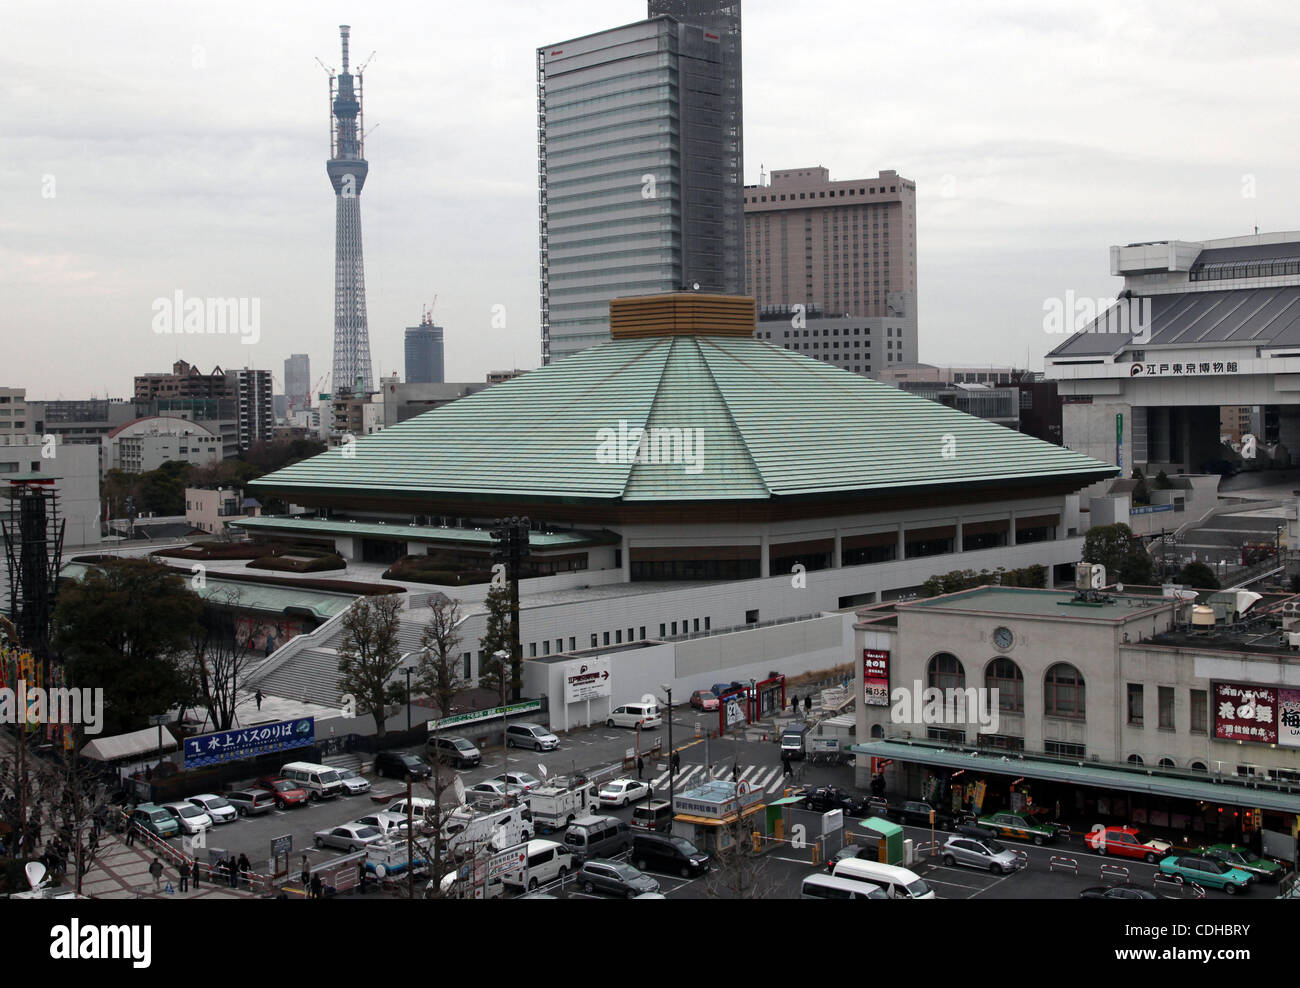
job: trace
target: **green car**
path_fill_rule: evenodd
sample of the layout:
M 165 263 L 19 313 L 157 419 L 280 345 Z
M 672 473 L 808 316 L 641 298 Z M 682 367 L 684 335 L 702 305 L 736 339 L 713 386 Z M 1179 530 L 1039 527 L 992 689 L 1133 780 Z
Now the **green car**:
M 1193 882 L 1200 886 L 1222 889 L 1231 895 L 1247 890 L 1255 879 L 1249 872 L 1230 866 L 1212 857 L 1193 855 L 1169 855 L 1160 862 L 1159 870 L 1164 874 L 1181 876 L 1186 882 Z
M 150 832 L 163 839 L 175 836 L 181 831 L 177 818 L 161 807 L 153 803 L 142 803 L 137 806 L 131 816 L 132 823 L 142 829 Z
M 1262 858 L 1245 846 L 1226 843 L 1221 843 L 1198 849 L 1192 853 L 1218 860 L 1229 866 L 1250 873 L 1259 882 L 1278 882 L 1286 870 L 1277 862 Z
M 977 825 L 996 832 L 997 836 L 1031 841 L 1037 845 L 1055 841 L 1057 836 L 1056 829 L 1049 825 L 1032 823 L 1025 815 L 1008 812 L 997 812 L 977 819 Z

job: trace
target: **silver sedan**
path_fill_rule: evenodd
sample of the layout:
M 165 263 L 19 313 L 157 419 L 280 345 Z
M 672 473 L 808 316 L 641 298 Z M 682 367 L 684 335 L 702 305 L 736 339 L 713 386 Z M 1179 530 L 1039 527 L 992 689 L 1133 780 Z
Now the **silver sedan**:
M 362 850 L 373 844 L 385 842 L 385 835 L 376 827 L 359 823 L 348 823 L 314 833 L 315 846 L 319 848 L 326 846 L 334 847 L 346 851 Z
M 942 847 L 942 858 L 945 865 L 951 866 L 959 864 L 987 869 L 994 874 L 1012 873 L 1025 865 L 1026 860 L 995 840 L 965 836 L 953 836 Z

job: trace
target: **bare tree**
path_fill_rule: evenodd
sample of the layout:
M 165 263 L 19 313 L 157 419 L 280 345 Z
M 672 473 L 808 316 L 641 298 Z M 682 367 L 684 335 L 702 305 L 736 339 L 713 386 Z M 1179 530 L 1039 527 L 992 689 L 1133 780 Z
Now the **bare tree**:
M 462 639 L 458 627 L 461 620 L 458 601 L 439 596 L 431 605 L 431 616 L 422 632 L 421 643 L 422 647 L 416 677 L 416 684 L 424 695 L 436 698 L 440 716 L 447 716 L 451 711 L 452 701 L 464 681 L 457 668 L 458 652 Z
M 357 697 L 357 712 L 374 714 L 378 738 L 385 735 L 386 707 L 401 701 L 404 694 L 404 686 L 392 680 L 402 662 L 398 639 L 400 599 L 395 595 L 360 597 L 343 617 L 344 636 L 339 649 L 339 691 Z
M 242 594 L 236 590 L 227 593 L 222 599 L 209 599 L 191 636 L 191 673 L 197 703 L 206 711 L 213 730 L 227 730 L 233 727 L 238 696 L 244 686 L 248 668 L 255 655 L 251 639 L 241 641 L 238 632 L 236 612 Z
M 730 899 L 760 899 L 774 897 L 777 892 L 777 882 L 767 874 L 769 863 L 761 851 L 754 850 L 755 817 L 743 817 L 738 799 L 736 818 L 718 829 L 719 848 L 713 852 L 709 875 L 704 884 L 710 897 Z

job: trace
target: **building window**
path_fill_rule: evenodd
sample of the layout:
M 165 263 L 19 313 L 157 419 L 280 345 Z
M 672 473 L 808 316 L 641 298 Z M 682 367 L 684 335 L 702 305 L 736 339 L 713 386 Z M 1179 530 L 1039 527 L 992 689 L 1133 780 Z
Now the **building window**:
M 1086 704 L 1085 681 L 1077 669 L 1069 663 L 1058 663 L 1048 670 L 1045 680 L 1045 714 L 1051 716 L 1085 719 Z
M 662 622 L 659 627 L 659 637 L 662 638 L 666 637 L 666 625 Z
M 1144 687 L 1140 684 L 1128 683 L 1127 688 L 1127 724 L 1139 728 L 1143 727 L 1144 721 Z
M 672 635 L 676 636 L 678 632 L 678 622 L 675 621 L 671 623 L 671 627 Z
M 1082 759 L 1086 757 L 1086 747 L 1080 744 L 1046 740 L 1044 744 L 1044 750 L 1047 754 L 1063 758 Z
M 706 631 L 710 630 L 710 626 L 711 620 L 707 615 L 704 619 L 704 628 Z
M 1167 758 L 1161 758 L 1158 764 L 1158 767 L 1165 770 L 1174 769 L 1177 767 L 1175 762 L 1171 759 Z
M 1190 693 L 1190 733 L 1204 735 L 1208 734 L 1208 698 L 1207 691 L 1192 689 Z
M 571 652 L 576 650 L 576 638 L 572 636 L 569 639 L 569 651 Z
M 467 652 L 462 655 L 463 665 L 463 678 L 467 680 L 471 679 L 471 654 Z
M 603 633 L 603 645 L 607 646 L 610 645 L 610 633 L 607 631 Z
M 598 637 L 597 633 L 591 633 L 590 638 L 590 647 L 594 648 L 598 646 Z
M 989 664 L 986 674 L 986 687 L 997 692 L 999 710 L 1012 713 L 1022 713 L 1024 709 L 1024 683 L 1023 676 L 1017 664 L 1011 659 L 1004 657 L 997 657 Z
M 530 657 L 537 657 L 537 642 L 532 642 L 529 646 L 530 653 Z
M 759 621 L 759 610 L 755 609 L 746 611 L 745 624 L 757 624 Z
M 1140 766 L 1145 763 L 1144 762 L 1141 756 L 1137 754 L 1133 754 L 1127 758 L 1127 763 Z
M 639 626 L 639 639 L 643 641 L 646 640 L 646 630 L 645 626 Z
M 623 634 L 622 629 L 616 629 L 616 643 L 620 645 L 623 641 Z
M 950 689 L 964 689 L 965 685 L 964 670 L 958 658 L 950 653 L 942 652 L 936 654 L 930 661 L 928 667 L 928 686 L 942 690 Z
M 1175 706 L 1174 697 L 1174 687 L 1158 686 L 1158 726 L 1160 730 L 1175 731 L 1174 710 Z

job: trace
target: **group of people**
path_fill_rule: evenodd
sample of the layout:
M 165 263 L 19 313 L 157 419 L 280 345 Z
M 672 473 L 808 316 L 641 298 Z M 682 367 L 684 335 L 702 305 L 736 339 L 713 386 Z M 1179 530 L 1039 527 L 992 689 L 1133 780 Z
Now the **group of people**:
M 232 853 L 231 858 L 214 862 L 209 867 L 209 880 L 216 885 L 228 883 L 231 888 L 245 887 L 251 889 L 251 863 L 245 854 L 241 853 L 237 860 Z M 183 861 L 177 867 L 179 892 L 189 891 L 191 881 L 195 890 L 201 888 L 202 866 L 197 858 L 188 864 Z M 154 881 L 154 890 L 161 890 L 165 867 L 159 857 L 155 857 L 148 870 Z
M 797 716 L 800 703 L 798 696 L 792 694 L 790 700 L 791 714 Z M 811 713 L 812 697 L 810 693 L 803 698 L 804 711 L 806 716 Z
M 324 887 L 320 874 L 313 874 L 305 854 L 302 859 L 301 880 L 308 899 L 320 899 L 324 897 Z M 362 876 L 364 880 L 364 861 L 362 867 Z

